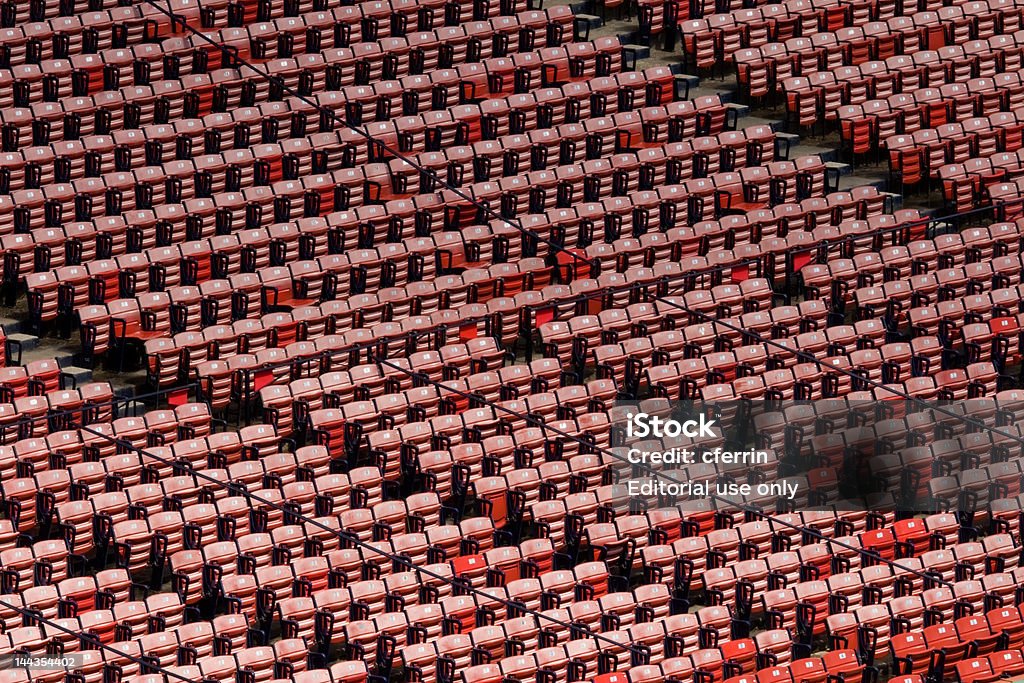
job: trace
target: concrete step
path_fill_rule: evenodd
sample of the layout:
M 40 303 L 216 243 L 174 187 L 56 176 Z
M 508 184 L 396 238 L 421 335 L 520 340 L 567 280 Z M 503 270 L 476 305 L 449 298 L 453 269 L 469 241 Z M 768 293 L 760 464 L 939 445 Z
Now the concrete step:
M 622 48 L 623 52 L 631 51 L 635 56 L 637 60 L 646 59 L 650 58 L 651 52 L 650 46 L 642 45 L 628 42 L 634 39 L 634 34 L 624 35 L 619 35 L 620 41 L 623 43 Z
M 677 80 L 684 80 L 688 82 L 691 89 L 699 87 L 702 80 L 697 76 L 691 74 L 687 74 L 682 72 L 683 65 L 680 63 L 675 63 L 670 66 L 670 68 L 675 75 Z
M 60 340 L 49 337 L 37 339 L 38 345 L 22 345 L 20 362 L 23 366 L 35 361 L 55 359 L 61 368 L 75 364 L 78 346 L 70 341 Z M 16 348 L 12 348 L 13 353 L 17 353 Z M 14 361 L 18 360 L 15 355 Z
M 12 334 L 22 332 L 25 328 L 25 321 L 17 319 L 4 317 L 0 317 L 0 326 L 8 336 Z
M 72 365 L 62 366 L 62 372 L 63 372 L 73 377 L 78 386 L 91 381 L 92 377 L 92 370 L 88 368 L 84 368 Z
M 16 346 L 20 345 L 22 352 L 34 349 L 39 346 L 39 337 L 37 336 L 18 332 L 13 334 L 8 334 L 7 338 L 9 342 Z
M 578 12 L 574 12 L 576 20 L 585 22 L 586 26 L 591 29 L 596 29 L 604 25 L 604 20 L 600 17 L 595 15 Z
M 852 175 L 853 169 L 851 165 L 839 162 L 831 161 L 827 161 L 825 164 L 826 168 L 833 171 L 838 170 L 840 177 L 845 176 Z
M 739 104 L 730 100 L 725 105 L 727 111 L 734 111 L 738 122 L 737 127 L 741 129 L 745 125 L 742 120 L 749 117 L 750 109 L 749 105 Z M 725 100 L 724 96 L 719 93 L 724 102 Z

